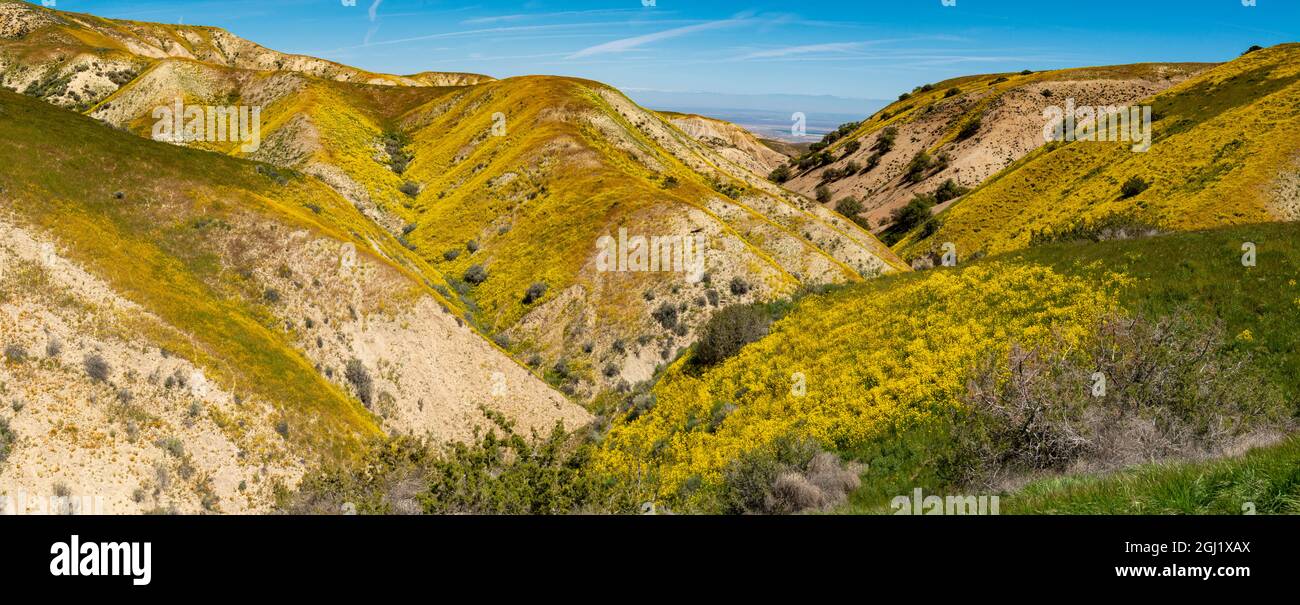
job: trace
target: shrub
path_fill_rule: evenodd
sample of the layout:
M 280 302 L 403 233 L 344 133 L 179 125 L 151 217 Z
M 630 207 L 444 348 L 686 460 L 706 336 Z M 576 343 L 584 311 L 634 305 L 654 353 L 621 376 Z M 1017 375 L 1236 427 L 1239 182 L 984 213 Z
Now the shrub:
M 671 330 L 677 326 L 678 320 L 678 310 L 676 305 L 666 302 L 660 305 L 656 310 L 652 312 L 652 316 L 663 328 Z
M 691 358 L 691 364 L 701 368 L 715 365 L 735 355 L 746 345 L 767 336 L 772 320 L 771 313 L 761 304 L 727 306 L 719 311 L 711 317 L 702 329 L 694 352 Z
M 750 285 L 746 280 L 739 276 L 735 276 L 729 283 L 729 288 L 732 294 L 736 296 L 742 296 L 748 293 L 751 289 Z
M 477 252 L 480 248 L 479 243 L 475 240 L 471 240 L 466 243 L 466 249 L 472 254 Z
M 857 140 L 853 140 L 845 144 L 844 149 L 844 154 L 840 157 L 846 157 L 855 153 L 861 148 L 861 142 Z
M 346 364 L 344 374 L 345 378 L 355 389 L 358 397 L 369 410 L 373 402 L 373 381 L 368 371 L 360 360 L 356 358 L 351 358 Z
M 969 191 L 967 188 L 957 185 L 955 181 L 951 179 L 946 179 L 934 193 L 933 195 L 937 203 L 943 203 L 961 196 Z
M 918 183 L 923 180 L 930 169 L 932 165 L 932 158 L 924 151 L 918 151 L 913 157 L 906 168 L 905 177 L 906 180 L 913 183 Z
M 968 139 L 978 133 L 982 125 L 982 121 L 979 117 L 965 124 L 957 135 L 957 140 L 960 141 Z
M 420 185 L 411 181 L 405 181 L 399 188 L 400 191 L 406 195 L 413 198 L 419 195 L 421 189 Z
M 52 338 L 48 341 L 45 352 L 47 357 L 56 358 L 60 356 L 63 348 L 61 342 L 56 338 Z
M 830 202 L 833 194 L 827 186 L 823 184 L 818 186 L 815 191 L 816 200 L 821 203 L 825 203 Z
M 904 206 L 894 210 L 891 214 L 891 224 L 883 238 L 886 244 L 892 245 L 909 232 L 931 219 L 931 210 L 936 203 L 935 197 L 918 194 Z
M 458 249 L 448 249 L 443 254 L 443 259 L 449 262 L 457 259 L 462 252 Z
M 565 432 L 558 424 L 550 433 L 530 436 L 516 434 L 511 424 L 497 413 L 484 410 L 493 425 L 470 441 L 441 444 L 404 436 L 377 442 L 365 450 L 360 460 L 323 468 L 304 478 L 297 493 L 291 495 L 282 507 L 294 514 L 337 514 L 344 503 L 353 502 L 361 514 L 478 514 L 543 515 L 597 513 L 631 513 L 648 497 L 629 484 L 613 481 L 591 469 L 589 464 L 595 444 L 587 431 L 582 438 Z
M 664 189 L 671 189 L 675 188 L 679 185 L 679 181 L 675 176 L 671 175 L 666 175 L 662 181 L 661 187 Z
M 863 212 L 863 207 L 860 201 L 856 197 L 850 196 L 839 201 L 836 205 L 835 210 L 839 213 L 847 217 L 852 217 Z
M 179 458 L 184 457 L 184 444 L 179 438 L 173 437 L 167 437 L 159 440 L 155 444 L 166 453 L 174 457 Z
M 782 437 L 767 446 L 754 449 L 733 461 L 724 472 L 724 482 L 718 502 L 721 512 L 732 514 L 790 514 L 827 510 L 845 502 L 849 493 L 859 486 L 861 467 L 855 463 L 843 464 L 836 455 L 823 451 L 813 440 Z
M 404 173 L 409 163 L 413 160 L 413 156 L 405 151 L 405 147 L 410 144 L 410 140 L 404 133 L 396 132 L 384 133 L 382 144 L 386 152 L 389 156 L 389 162 L 390 167 L 394 173 L 399 175 Z
M 1152 236 L 1161 232 L 1159 227 L 1129 213 L 1113 213 L 1097 219 L 1074 222 L 1066 226 L 1042 231 L 1031 231 L 1029 245 L 1036 246 L 1053 243 L 1085 241 L 1098 242 Z
M 945 91 L 944 98 L 950 98 L 961 94 L 961 89 L 954 87 Z
M 910 98 L 912 94 L 906 92 L 902 93 L 898 96 L 898 102 L 904 101 Z
M 100 382 L 107 381 L 110 371 L 109 365 L 99 354 L 89 354 L 83 358 L 83 367 L 85 372 L 93 381 Z
M 1246 50 L 1246 51 L 1242 53 L 1244 57 L 1244 55 L 1252 53 L 1258 51 L 1263 50 L 1263 47 L 1258 45 L 1253 45 Z
M 263 297 L 267 302 L 272 303 L 277 303 L 281 300 L 281 296 L 277 289 L 269 288 L 264 291 Z
M 892 150 L 896 143 L 896 139 L 898 130 L 895 126 L 890 126 L 883 129 L 877 137 L 876 141 L 872 148 L 884 154 Z
M 4 351 L 4 355 L 7 361 L 15 364 L 19 364 L 25 361 L 27 357 L 27 351 L 23 346 L 16 344 L 9 344 Z
M 1256 434 L 1286 431 L 1291 423 L 1283 395 L 1245 355 L 1228 350 L 1222 324 L 1201 324 L 1189 314 L 1180 312 L 1161 318 L 1110 316 L 1100 323 L 1082 350 L 1072 355 L 1060 344 L 1031 349 L 1014 347 L 1004 356 L 987 357 L 975 370 L 963 408 L 970 412 L 956 414 L 952 420 L 954 440 L 959 446 L 945 470 L 962 485 L 993 486 L 1012 476 L 1039 471 L 1082 470 L 1095 473 L 1143 462 L 1220 456 Z M 1105 392 L 1096 392 L 1097 374 L 1105 378 Z
M 526 305 L 530 305 L 539 300 L 544 296 L 548 289 L 548 284 L 541 282 L 535 282 L 528 287 L 522 302 Z
M 475 264 L 467 269 L 463 276 L 464 281 L 473 285 L 479 285 L 486 281 L 488 277 L 486 269 L 481 264 Z
M 4 463 L 12 451 L 13 445 L 17 439 L 17 435 L 11 430 L 8 419 L 0 417 L 0 463 Z
M 1140 194 L 1149 188 L 1150 184 L 1140 177 L 1134 176 L 1127 180 L 1121 187 L 1122 198 L 1130 198 Z
M 768 179 L 778 184 L 788 182 L 792 176 L 792 172 L 788 164 L 783 164 L 771 172 Z

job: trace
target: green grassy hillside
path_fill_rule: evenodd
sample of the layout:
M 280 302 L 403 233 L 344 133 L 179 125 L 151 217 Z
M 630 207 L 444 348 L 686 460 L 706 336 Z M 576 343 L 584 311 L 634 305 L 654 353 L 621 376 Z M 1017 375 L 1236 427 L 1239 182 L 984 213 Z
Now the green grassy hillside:
M 664 498 L 706 508 L 738 462 L 789 438 L 812 438 L 821 446 L 868 465 L 852 510 L 873 511 L 918 485 L 932 490 L 953 489 L 952 478 L 940 471 L 956 444 L 941 428 L 952 413 L 960 413 L 983 358 L 1005 358 L 1009 347 L 1064 346 L 1067 351 L 1086 347 L 1095 324 L 1108 315 L 1163 317 L 1185 312 L 1207 323 L 1221 322 L 1227 338 L 1221 354 L 1250 356 L 1249 371 L 1276 389 L 1293 415 L 1300 392 L 1300 359 L 1292 336 L 1300 329 L 1299 232 L 1293 224 L 1261 224 L 1127 241 L 1052 245 L 963 264 L 958 268 L 897 275 L 804 298 L 761 339 L 715 367 L 699 370 L 684 362 L 670 369 L 649 400 L 617 419 L 605 445 L 602 467 L 611 472 L 654 474 Z M 1241 266 L 1242 242 L 1254 242 L 1260 251 L 1257 267 Z M 798 383 L 807 386 L 802 397 L 792 388 Z

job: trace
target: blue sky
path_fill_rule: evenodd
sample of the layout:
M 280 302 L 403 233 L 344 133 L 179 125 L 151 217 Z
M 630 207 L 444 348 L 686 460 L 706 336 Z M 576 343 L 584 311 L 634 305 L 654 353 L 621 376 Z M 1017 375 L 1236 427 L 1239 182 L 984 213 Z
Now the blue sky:
M 345 0 L 57 0 L 58 9 L 129 19 L 219 26 L 276 50 L 315 55 L 375 71 L 405 74 L 427 70 L 480 72 L 498 77 L 543 73 L 587 77 L 630 90 L 756 94 L 830 95 L 858 99 L 889 99 L 920 84 L 973 73 L 1156 61 L 1223 61 L 1239 55 L 1248 45 L 1300 41 L 1300 0 L 1256 0 L 1256 7 L 1243 6 L 1243 0 L 956 0 L 956 6 L 944 6 L 942 0 L 773 1 L 703 0 L 477 0 L 355 0 L 355 6 L 344 6 Z

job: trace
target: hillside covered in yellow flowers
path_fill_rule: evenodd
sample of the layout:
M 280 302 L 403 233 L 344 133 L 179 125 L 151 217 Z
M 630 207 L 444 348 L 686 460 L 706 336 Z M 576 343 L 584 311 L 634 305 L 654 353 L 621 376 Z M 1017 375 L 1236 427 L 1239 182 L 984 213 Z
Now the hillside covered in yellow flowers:
M 1152 63 L 968 76 L 917 87 L 866 120 L 847 124 L 795 159 L 774 150 L 741 127 L 705 116 L 644 109 L 611 85 L 575 77 L 536 75 L 502 78 L 441 71 L 397 76 L 271 50 L 217 28 L 115 20 L 0 0 L 0 438 L 0 487 L 44 493 L 77 489 L 106 494 L 116 512 L 545 514 L 655 512 L 762 514 L 888 512 L 890 497 L 918 489 L 1001 495 L 1016 512 L 1231 512 L 1245 498 L 1265 512 L 1298 512 L 1296 427 L 1300 425 L 1300 229 L 1300 45 L 1256 48 L 1227 63 Z M 1062 103 L 1150 106 L 1153 145 L 1137 153 L 1130 142 L 1044 142 L 1044 112 Z M 251 116 L 254 137 L 175 136 L 192 109 L 214 126 L 220 115 Z M 680 263 L 629 268 L 627 236 L 680 252 Z M 699 264 L 686 267 L 686 242 L 698 242 Z
M 1059 142 L 1046 145 L 989 180 L 936 216 L 934 230 L 913 232 L 895 247 L 904 257 L 911 258 L 936 251 L 949 241 L 964 255 L 1012 250 L 1083 227 L 1123 219 L 1134 233 L 1143 229 L 1182 230 L 1300 218 L 1296 197 L 1300 168 L 1300 45 L 1288 44 L 1252 52 L 1202 73 L 1137 104 L 1152 106 L 1153 143 L 1146 153 L 1134 153 L 1124 142 Z M 1132 179 L 1141 179 L 1141 191 L 1124 192 L 1124 185 Z

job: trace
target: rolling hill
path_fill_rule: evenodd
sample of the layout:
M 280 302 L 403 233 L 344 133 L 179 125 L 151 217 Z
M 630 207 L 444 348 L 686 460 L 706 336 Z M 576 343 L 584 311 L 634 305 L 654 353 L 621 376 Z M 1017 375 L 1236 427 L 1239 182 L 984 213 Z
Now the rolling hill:
M 109 512 L 160 510 L 264 511 L 275 493 L 319 461 L 345 458 L 366 442 L 385 433 L 417 434 L 443 441 L 468 438 L 489 412 L 504 414 L 523 427 L 547 429 L 558 421 L 581 427 L 590 417 L 474 331 L 459 303 L 438 294 L 446 286 L 422 261 L 318 180 L 271 166 L 146 140 L 30 98 L 0 90 L 0 154 L 8 168 L 0 176 L 3 216 L 0 337 L 7 347 L 0 382 L 15 443 L 5 445 L 7 463 L 0 472 L 6 489 L 44 495 L 65 489 L 104 495 Z
M 779 299 L 809 285 L 854 281 L 906 268 L 883 244 L 849 220 L 768 182 L 760 175 L 781 157 L 739 128 L 714 120 L 666 118 L 637 106 L 614 88 L 581 79 L 538 76 L 493 80 L 379 76 L 277 55 L 231 50 L 255 47 L 208 28 L 192 30 L 105 20 L 24 7 L 35 15 L 0 50 L 19 57 L 34 39 L 151 32 L 150 38 L 197 40 L 181 51 L 151 59 L 111 93 L 86 96 L 75 106 L 91 117 L 148 137 L 157 121 L 153 110 L 180 102 L 186 106 L 259 107 L 261 145 L 253 151 L 234 141 L 188 141 L 188 145 L 301 171 L 330 186 L 422 259 L 427 270 L 449 279 L 447 292 L 469 311 L 469 319 L 523 360 L 549 373 L 555 386 L 583 396 L 646 379 L 693 341 L 695 331 L 716 309 L 734 301 Z M 625 230 L 632 237 L 705 238 L 705 280 L 687 281 L 680 272 L 605 272 L 596 267 L 596 242 Z M 58 102 L 64 97 L 40 94 L 28 93 Z M 469 272 L 484 272 L 476 285 Z M 149 48 L 173 48 L 159 41 Z
M 878 233 L 891 224 L 891 213 L 919 194 L 932 195 L 949 179 L 960 188 L 975 188 L 1044 144 L 1042 110 L 1072 98 L 1077 105 L 1110 106 L 1129 104 L 1169 88 L 1211 67 L 1207 64 L 1178 63 L 1079 68 L 1027 73 L 990 74 L 957 78 L 919 87 L 858 125 L 851 124 L 793 163 L 791 176 L 784 186 L 813 198 L 824 185 L 829 206 L 851 196 L 862 203 L 861 219 Z M 922 170 L 912 170 L 913 159 L 922 152 L 931 160 Z
M 1037 150 L 937 215 L 938 226 L 925 238 L 921 232 L 912 234 L 896 247 L 908 258 L 926 255 L 951 241 L 963 255 L 995 253 L 1110 226 L 1127 224 L 1129 235 L 1152 230 L 1188 230 L 1216 226 L 1300 218 L 1300 136 L 1300 72 L 1296 68 L 1300 45 L 1288 44 L 1256 51 L 1206 71 L 1140 103 L 1152 106 L 1154 142 L 1147 153 L 1135 153 L 1124 143 L 1057 142 Z M 1141 182 L 1133 191 L 1124 191 L 1126 182 Z
M 482 83 L 492 78 L 475 74 L 428 72 L 405 76 L 372 73 L 317 58 L 273 51 L 214 27 L 163 24 L 105 19 L 92 15 L 52 10 L 19 0 L 1 0 L 0 5 L 0 39 L 6 40 L 0 51 L 0 86 L 23 92 L 62 106 L 83 109 L 95 104 L 161 60 L 183 59 L 241 69 L 292 72 L 329 80 L 396 86 L 452 86 Z

